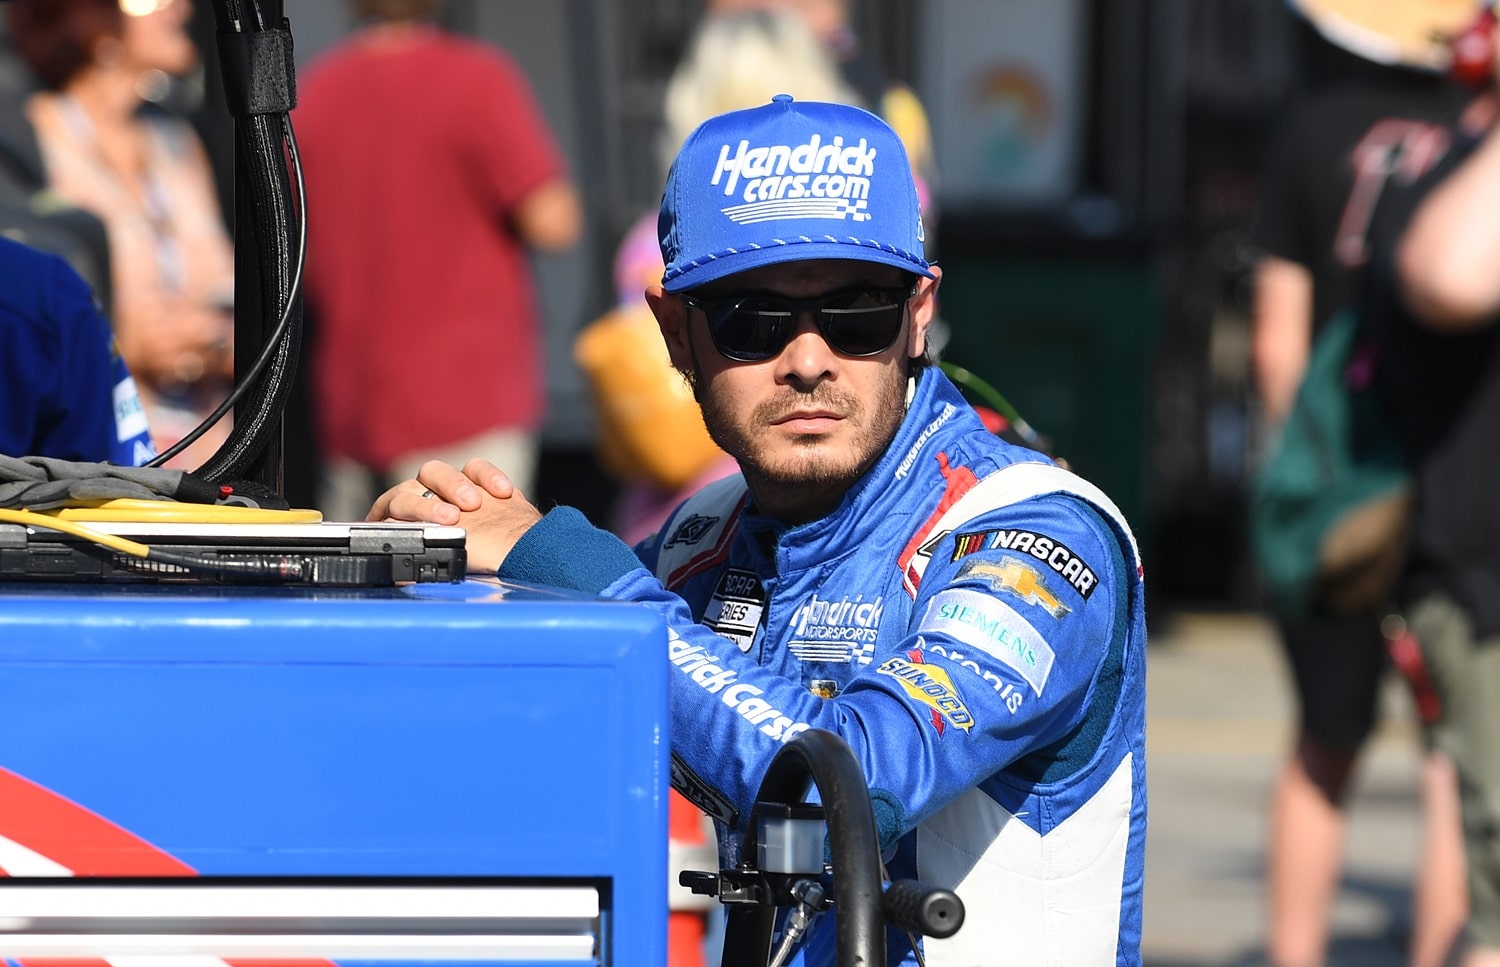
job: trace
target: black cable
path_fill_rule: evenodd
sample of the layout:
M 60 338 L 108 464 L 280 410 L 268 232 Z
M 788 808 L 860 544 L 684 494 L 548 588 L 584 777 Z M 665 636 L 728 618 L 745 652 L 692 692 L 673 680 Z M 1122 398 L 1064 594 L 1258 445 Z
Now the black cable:
M 238 238 L 254 237 L 259 261 L 260 305 L 282 307 L 274 338 L 268 339 L 252 370 L 257 378 L 241 378 L 232 395 L 236 401 L 221 407 L 178 444 L 148 464 L 157 467 L 200 437 L 237 403 L 244 405 L 225 442 L 195 473 L 211 483 L 238 479 L 260 457 L 277 426 L 291 391 L 301 340 L 301 283 L 306 244 L 305 188 L 289 116 L 295 98 L 290 33 L 283 17 L 266 18 L 255 0 L 214 0 L 230 111 L 236 116 L 236 150 L 247 196 L 237 198 L 236 214 L 249 229 Z M 288 166 L 289 160 L 297 176 L 296 211 Z M 292 224 L 297 224 L 298 249 L 291 253 Z M 246 11 L 255 22 L 251 30 L 246 23 Z M 267 29 L 267 22 L 279 24 L 279 30 Z
M 249 370 L 237 383 L 228 397 L 197 426 L 170 448 L 157 456 L 147 466 L 160 466 L 181 452 L 202 436 L 236 405 L 247 394 L 278 351 L 291 323 L 295 307 L 302 290 L 307 248 L 306 190 L 301 162 L 294 131 L 289 119 L 285 119 L 286 150 L 296 181 L 298 220 L 298 252 L 293 280 L 291 284 L 292 298 L 287 301 L 276 326 Z
M 312 561 L 304 556 L 275 555 L 245 556 L 233 558 L 220 558 L 167 550 L 153 546 L 146 559 L 125 558 L 132 569 L 155 570 L 153 563 L 193 571 L 206 571 L 254 581 L 276 580 L 281 583 L 305 580 L 312 572 Z

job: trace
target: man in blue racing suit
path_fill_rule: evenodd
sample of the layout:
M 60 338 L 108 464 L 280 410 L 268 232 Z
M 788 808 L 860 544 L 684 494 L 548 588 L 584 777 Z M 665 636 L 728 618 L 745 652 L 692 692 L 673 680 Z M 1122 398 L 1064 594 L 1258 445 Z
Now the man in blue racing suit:
M 569 587 L 658 609 L 669 623 L 673 785 L 719 821 L 722 860 L 731 865 L 763 775 L 782 743 L 810 728 L 834 732 L 851 746 L 869 783 L 888 875 L 954 889 L 966 904 L 966 924 L 949 940 L 920 940 L 927 967 L 1006 963 L 1076 965 L 1139 964 L 1146 817 L 1144 595 L 1138 553 L 1125 521 L 1106 496 L 1041 455 L 995 438 L 926 354 L 940 269 L 923 259 L 921 223 L 910 168 L 896 135 L 873 115 L 847 106 L 797 102 L 782 94 L 767 106 L 710 119 L 685 142 L 667 182 L 658 226 L 667 272 L 646 294 L 676 365 L 693 388 L 712 436 L 743 470 L 687 499 L 658 534 L 633 550 L 565 506 L 541 516 L 493 465 L 475 459 L 460 470 L 434 461 L 381 496 L 369 514 L 466 526 L 471 569 L 495 568 L 504 579 Z M 832 963 L 834 932 L 828 915 L 814 922 L 798 955 L 804 964 Z M 911 937 L 888 931 L 890 963 L 916 963 Z

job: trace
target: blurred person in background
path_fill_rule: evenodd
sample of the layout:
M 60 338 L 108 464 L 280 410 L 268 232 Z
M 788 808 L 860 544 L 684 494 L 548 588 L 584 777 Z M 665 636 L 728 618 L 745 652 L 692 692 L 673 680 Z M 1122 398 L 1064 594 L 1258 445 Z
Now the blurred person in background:
M 708 436 L 689 386 L 673 368 L 643 294 L 647 286 L 659 282 L 664 269 L 655 237 L 655 218 L 639 220 L 618 248 L 614 262 L 616 305 L 584 328 L 574 341 L 574 358 L 588 380 L 594 404 L 597 457 L 604 470 L 623 485 L 611 513 L 610 530 L 632 544 L 654 533 L 686 495 L 737 469 L 734 463 Z
M 537 459 L 536 431 L 546 406 L 539 311 L 528 259 L 530 251 L 561 252 L 574 246 L 583 228 L 580 202 L 556 142 L 525 78 L 510 58 L 491 46 L 443 32 L 434 22 L 440 0 L 354 0 L 361 29 L 314 61 L 301 80 L 295 122 L 303 152 L 311 223 L 307 289 L 311 321 L 312 399 L 325 466 L 320 508 L 330 519 L 359 519 L 388 479 L 413 476 L 423 459 L 435 454 L 481 455 L 514 471 L 518 488 L 531 491 Z
M 1399 186 L 1378 217 L 1372 235 L 1371 292 L 1367 308 L 1380 347 L 1376 383 L 1414 472 L 1415 495 L 1410 542 L 1398 595 L 1405 621 L 1419 643 L 1442 705 L 1435 740 L 1454 762 L 1458 776 L 1470 899 L 1464 967 L 1500 966 L 1500 446 L 1500 204 L 1500 133 L 1495 86 L 1500 71 L 1491 16 L 1476 34 L 1490 62 L 1486 89 L 1464 114 L 1453 133 L 1453 145 L 1429 176 L 1413 186 Z
M 29 98 L 25 111 L 36 133 L 50 186 L 61 196 L 98 216 L 106 226 L 110 254 L 113 322 L 120 352 L 137 381 L 151 434 L 162 450 L 174 444 L 225 398 L 233 375 L 233 256 L 206 154 L 192 126 L 151 106 L 168 76 L 184 74 L 197 63 L 198 53 L 185 29 L 192 10 L 189 0 L 15 0 L 7 5 L 7 22 L 15 50 L 44 88 Z M 228 435 L 228 416 L 167 465 L 191 470 L 202 464 Z
M 926 112 L 913 90 L 907 85 L 893 79 L 868 44 L 862 43 L 851 22 L 851 0 L 765 0 L 795 12 L 802 17 L 837 65 L 846 83 L 856 90 L 862 102 L 891 125 L 902 141 L 916 177 L 919 196 L 928 224 L 929 245 L 933 243 L 935 228 L 933 198 L 936 170 L 931 133 Z
M 1440 36 L 1453 33 L 1475 16 L 1475 0 L 1431 0 L 1378 10 L 1362 35 L 1388 48 L 1319 47 L 1318 55 L 1337 67 L 1342 77 L 1298 103 L 1277 138 L 1263 189 L 1254 240 L 1260 253 L 1255 272 L 1252 360 L 1262 415 L 1269 433 L 1276 434 L 1291 410 L 1315 335 L 1353 300 L 1358 274 L 1368 259 L 1370 222 L 1390 179 L 1410 182 L 1439 157 L 1450 127 L 1472 94 L 1438 71 L 1447 54 Z M 1298 718 L 1294 745 L 1276 780 L 1272 801 L 1266 883 L 1269 962 L 1276 967 L 1303 967 L 1324 963 L 1342 859 L 1347 800 L 1358 757 L 1374 728 L 1382 683 L 1389 663 L 1378 614 L 1335 614 L 1326 609 L 1307 617 L 1277 616 L 1278 629 L 1296 694 Z M 1413 967 L 1436 967 L 1443 962 L 1461 930 L 1467 903 L 1456 785 L 1451 762 L 1441 751 L 1427 752 L 1420 782 L 1425 830 L 1414 898 L 1410 960 Z M 1306 0 L 1298 5 L 1313 23 L 1326 28 L 1344 15 L 1340 3 Z M 1345 41 L 1350 34 L 1329 29 L 1329 37 Z
M 929 247 L 935 242 L 935 223 L 933 197 L 936 171 L 931 132 L 926 112 L 913 90 L 906 84 L 893 80 L 868 45 L 861 43 L 851 23 L 850 0 L 708 0 L 708 16 L 766 10 L 785 10 L 800 17 L 827 55 L 854 99 L 845 101 L 863 106 L 879 115 L 896 131 L 902 142 L 917 179 L 919 198 L 926 217 Z
M 0 236 L 0 454 L 13 457 L 42 456 L 64 460 L 142 466 L 156 455 L 136 386 L 115 346 L 114 336 L 88 284 L 61 258 Z
M 845 80 L 838 66 L 809 23 L 798 12 L 776 3 L 762 7 L 709 11 L 700 22 L 666 86 L 663 108 L 665 131 L 660 153 L 664 172 L 686 138 L 702 121 L 719 113 L 764 103 L 775 93 L 792 93 L 796 98 L 848 104 L 873 109 L 856 88 Z

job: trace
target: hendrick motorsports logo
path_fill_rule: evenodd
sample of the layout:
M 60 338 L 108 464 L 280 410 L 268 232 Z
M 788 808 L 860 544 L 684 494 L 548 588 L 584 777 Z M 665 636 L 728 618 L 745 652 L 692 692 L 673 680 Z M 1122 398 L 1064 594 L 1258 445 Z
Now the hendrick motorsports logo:
M 789 650 L 804 662 L 869 663 L 874 650 L 883 613 L 883 596 L 877 595 L 872 601 L 865 601 L 863 595 L 836 600 L 822 599 L 814 592 L 808 600 L 796 609 L 791 618 Z
M 826 143 L 816 134 L 801 145 L 774 145 L 751 147 L 749 140 L 741 140 L 736 148 L 724 143 L 710 184 L 718 187 L 722 182 L 726 197 L 739 193 L 745 204 L 722 209 L 737 225 L 789 218 L 826 218 L 861 222 L 869 220 L 868 203 L 877 151 L 862 137 L 856 145 L 846 145 L 841 135 Z

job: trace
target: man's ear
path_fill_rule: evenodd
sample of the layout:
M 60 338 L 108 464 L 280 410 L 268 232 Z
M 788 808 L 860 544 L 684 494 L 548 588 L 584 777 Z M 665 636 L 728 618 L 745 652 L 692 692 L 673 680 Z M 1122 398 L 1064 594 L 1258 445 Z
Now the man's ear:
M 909 358 L 921 357 L 927 350 L 927 330 L 936 314 L 936 295 L 941 279 L 942 271 L 936 264 L 929 266 L 934 278 L 918 277 L 917 293 L 911 301 L 911 324 L 908 329 L 906 350 Z
M 657 321 L 669 354 L 672 365 L 681 372 L 691 372 L 693 363 L 687 329 L 689 320 L 687 307 L 677 295 L 668 293 L 657 283 L 647 287 L 644 297 Z

